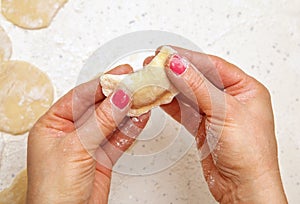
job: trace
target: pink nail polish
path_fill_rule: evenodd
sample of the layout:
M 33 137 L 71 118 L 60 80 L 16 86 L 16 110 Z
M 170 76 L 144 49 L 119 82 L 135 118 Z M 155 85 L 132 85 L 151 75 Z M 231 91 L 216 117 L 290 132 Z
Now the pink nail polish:
M 130 98 L 124 91 L 120 89 L 121 90 L 117 90 L 112 97 L 112 99 L 111 100 L 113 104 L 117 107 L 122 110 L 123 109 L 129 104 Z
M 185 71 L 187 67 L 187 63 L 185 62 L 183 58 L 176 54 L 174 55 L 173 55 L 169 61 L 169 67 L 175 74 L 180 75 Z

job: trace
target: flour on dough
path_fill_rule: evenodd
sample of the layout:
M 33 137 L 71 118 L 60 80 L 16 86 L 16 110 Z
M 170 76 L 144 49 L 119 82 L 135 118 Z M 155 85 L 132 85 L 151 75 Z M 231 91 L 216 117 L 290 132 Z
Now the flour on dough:
M 22 134 L 29 130 L 41 115 L 45 113 L 53 102 L 53 86 L 47 75 L 29 63 L 20 61 L 9 61 L 0 63 L 0 131 L 2 131 L 13 134 Z
M 147 112 L 153 108 L 163 104 L 167 104 L 171 102 L 174 97 L 178 94 L 178 92 L 175 87 L 171 84 L 166 75 L 165 70 L 165 64 L 170 55 L 174 54 L 177 52 L 168 46 L 164 46 L 152 61 L 143 69 L 133 73 L 129 74 L 119 75 L 105 74 L 100 77 L 100 83 L 102 87 L 102 90 L 105 96 L 109 95 L 118 87 L 127 89 L 132 94 L 132 105 L 128 115 L 131 116 L 138 116 Z
M 1 61 L 5 61 L 7 60 L 11 57 L 12 49 L 12 45 L 10 40 L 3 28 L 0 25 L 0 63 Z
M 24 169 L 17 175 L 10 187 L 0 192 L 0 203 L 3 204 L 24 204 L 26 203 L 27 183 L 27 171 L 28 170 Z
M 53 18 L 61 7 L 68 1 L 66 0 L 2 0 L 2 14 L 10 21 L 14 24 L 20 27 L 27 29 L 35 29 L 44 28 L 48 26 Z

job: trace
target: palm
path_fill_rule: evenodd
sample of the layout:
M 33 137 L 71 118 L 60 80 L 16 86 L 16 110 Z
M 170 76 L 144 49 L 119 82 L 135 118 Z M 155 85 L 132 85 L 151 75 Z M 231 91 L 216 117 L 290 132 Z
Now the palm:
M 92 203 L 107 203 L 110 186 L 111 172 L 112 167 L 125 150 L 129 148 L 134 141 L 133 136 L 129 137 L 116 128 L 117 122 L 112 118 L 106 118 L 113 115 L 102 111 L 107 111 L 111 112 L 111 106 L 110 99 L 105 98 L 101 90 L 98 80 L 94 80 L 79 86 L 72 90 L 63 97 L 43 116 L 40 119 L 32 129 L 28 139 L 28 187 L 27 200 L 31 203 L 44 203 L 49 200 L 53 203 L 62 202 L 82 203 L 88 201 Z M 125 117 L 123 121 L 124 128 L 134 128 L 139 127 L 140 132 L 145 126 L 149 118 L 149 114 L 146 114 L 135 120 Z M 128 65 L 121 65 L 109 72 L 117 75 L 132 72 L 132 68 Z M 126 141 L 119 145 L 120 141 Z M 130 123 L 130 127 L 126 126 Z

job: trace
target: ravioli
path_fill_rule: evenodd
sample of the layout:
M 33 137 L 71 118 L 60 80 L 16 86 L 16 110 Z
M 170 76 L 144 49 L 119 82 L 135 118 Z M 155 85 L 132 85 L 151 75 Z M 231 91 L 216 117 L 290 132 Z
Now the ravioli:
M 167 60 L 171 55 L 176 53 L 176 51 L 170 47 L 164 46 L 152 61 L 141 70 L 130 74 L 116 75 L 109 74 L 105 74 L 100 77 L 100 83 L 102 87 L 103 94 L 108 97 L 115 89 L 119 88 L 123 88 L 131 93 L 132 93 L 132 105 L 130 110 L 128 114 L 130 116 L 138 116 L 143 114 L 147 112 L 153 108 L 163 104 L 169 104 L 172 100 L 178 93 L 177 89 L 171 84 L 165 72 L 165 64 Z

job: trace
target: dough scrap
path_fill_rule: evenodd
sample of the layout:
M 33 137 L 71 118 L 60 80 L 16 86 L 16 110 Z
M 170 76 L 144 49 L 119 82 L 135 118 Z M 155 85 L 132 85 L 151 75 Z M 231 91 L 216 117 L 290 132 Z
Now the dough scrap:
M 0 203 L 3 204 L 24 204 L 26 203 L 27 183 L 27 169 L 24 169 L 16 176 L 13 182 L 9 188 L 7 188 L 0 192 Z
M 9 60 L 10 56 L 11 58 L 12 50 L 12 45 L 10 39 L 2 27 L 0 25 L 0 62 L 3 61 Z
M 30 129 L 40 116 L 48 110 L 53 101 L 53 96 L 54 92 L 52 84 L 47 75 L 29 63 L 20 61 L 9 61 L 0 63 L 0 130 L 15 135 L 24 133 Z
M 53 18 L 61 7 L 68 1 L 66 0 L 2 0 L 2 12 L 5 17 L 14 24 L 20 27 L 27 29 L 35 29 L 44 28 L 49 26 Z
M 169 56 L 177 52 L 170 47 L 164 46 L 152 61 L 143 69 L 133 73 L 129 74 L 119 75 L 105 74 L 100 77 L 100 83 L 102 87 L 102 90 L 105 96 L 109 95 L 118 87 L 124 87 L 133 94 L 132 97 L 133 99 L 131 108 L 128 114 L 130 116 L 138 116 L 143 114 L 147 112 L 153 108 L 163 104 L 167 104 L 171 102 L 174 97 L 179 93 L 174 86 L 170 82 L 165 72 L 165 63 Z

